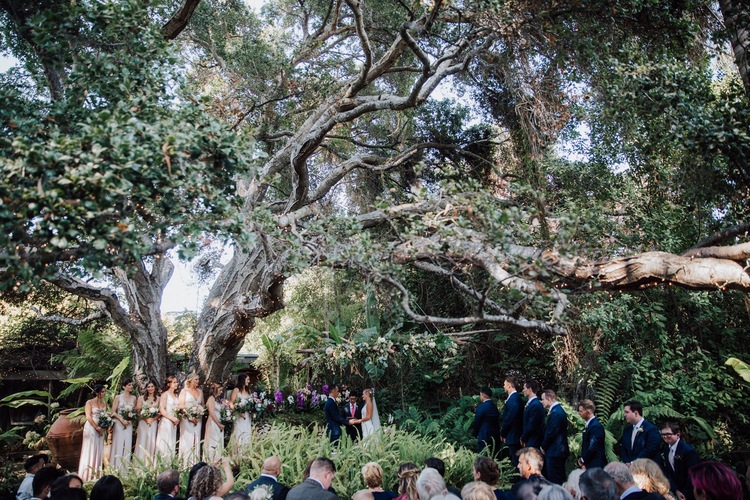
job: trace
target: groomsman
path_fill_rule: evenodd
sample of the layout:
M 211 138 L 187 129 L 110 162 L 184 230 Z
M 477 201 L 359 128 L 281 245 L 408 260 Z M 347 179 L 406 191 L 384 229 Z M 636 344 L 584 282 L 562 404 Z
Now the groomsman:
M 629 463 L 639 458 L 647 458 L 659 463 L 659 456 L 660 434 L 657 427 L 643 418 L 643 405 L 637 401 L 629 401 L 624 404 L 624 414 L 627 425 L 624 430 L 621 440 L 621 449 L 620 453 L 622 462 Z
M 545 457 L 545 471 L 544 476 L 551 482 L 560 485 L 566 480 L 565 465 L 569 452 L 567 433 L 567 415 L 563 408 L 558 401 L 556 394 L 553 390 L 547 389 L 542 394 L 542 404 L 549 410 L 544 437 L 541 447 L 541 451 Z
M 488 387 L 484 386 L 480 388 L 480 397 L 481 403 L 476 407 L 475 416 L 472 426 L 473 433 L 478 439 L 477 453 L 481 453 L 486 446 L 491 447 L 493 457 L 499 447 L 500 442 L 499 427 L 499 419 L 500 415 L 497 407 L 492 398 L 492 390 Z
M 578 411 L 579 415 L 585 422 L 585 426 L 582 437 L 582 445 L 581 456 L 578 460 L 578 464 L 582 469 L 598 468 L 602 468 L 606 465 L 605 444 L 605 432 L 603 426 L 594 415 L 595 407 L 593 401 L 586 399 L 578 403 Z
M 343 416 L 348 420 L 352 420 L 354 419 L 358 420 L 362 418 L 362 408 L 357 402 L 357 395 L 356 391 L 352 391 L 349 396 L 349 401 L 343 406 L 342 411 Z M 354 424 L 346 426 L 345 430 L 352 440 L 356 442 L 360 438 L 362 433 L 361 424 Z
M 662 454 L 662 469 L 669 480 L 671 489 L 676 492 L 678 498 L 692 500 L 694 499 L 693 488 L 688 474 L 689 470 L 700 461 L 698 454 L 692 447 L 681 438 L 680 429 L 678 424 L 671 422 L 667 422 L 662 426 L 661 435 L 662 439 L 668 446 Z
M 546 413 L 544 408 L 537 395 L 540 389 L 539 383 L 533 379 L 528 379 L 524 385 L 523 393 L 527 398 L 527 400 L 523 414 L 523 429 L 521 437 L 521 445 L 525 447 L 529 447 L 540 448 L 544 434 L 544 425 Z
M 503 408 L 502 423 L 500 434 L 502 440 L 507 446 L 509 451 L 511 462 L 514 468 L 518 466 L 518 458 L 517 453 L 520 448 L 520 438 L 523 427 L 523 413 L 520 396 L 517 392 L 518 381 L 512 376 L 507 376 L 504 381 L 504 390 L 508 395 Z

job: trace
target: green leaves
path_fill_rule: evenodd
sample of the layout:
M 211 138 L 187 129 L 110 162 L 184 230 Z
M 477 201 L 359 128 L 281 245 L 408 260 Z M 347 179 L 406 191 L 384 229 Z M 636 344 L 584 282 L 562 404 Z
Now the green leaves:
M 750 366 L 744 362 L 736 358 L 732 357 L 725 362 L 725 365 L 730 366 L 734 369 L 737 374 L 747 382 L 750 382 Z

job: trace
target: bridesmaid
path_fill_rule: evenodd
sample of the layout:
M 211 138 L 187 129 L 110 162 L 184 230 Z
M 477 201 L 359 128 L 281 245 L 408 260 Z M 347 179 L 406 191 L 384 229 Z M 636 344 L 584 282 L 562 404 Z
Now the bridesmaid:
M 107 412 L 107 406 L 103 399 L 107 391 L 103 385 L 98 384 L 94 386 L 94 397 L 86 402 L 85 407 L 85 412 L 86 420 L 83 431 L 83 440 L 78 470 L 80 476 L 84 482 L 95 479 L 101 471 L 103 459 L 104 441 L 106 430 L 99 426 L 99 415 Z
M 160 412 L 161 418 L 158 427 L 156 442 L 156 454 L 167 461 L 171 461 L 175 453 L 175 447 L 177 440 L 176 434 L 179 421 L 175 414 L 178 404 L 178 398 L 176 394 L 178 383 L 175 377 L 171 375 L 167 377 L 166 387 L 160 398 Z
M 156 387 L 153 382 L 148 382 L 144 392 L 138 399 L 136 410 L 141 417 L 137 429 L 137 436 L 135 450 L 135 456 L 142 464 L 151 465 L 155 456 L 157 438 L 159 414 L 159 400 L 157 394 Z
M 200 450 L 200 446 L 202 423 L 202 417 L 200 418 L 182 418 L 180 425 L 179 455 L 181 463 L 187 466 L 200 460 L 201 455 Z M 198 389 L 199 379 L 198 375 L 193 373 L 188 376 L 184 384 L 184 388 L 179 395 L 179 407 L 185 410 L 203 404 L 203 393 Z
M 222 456 L 224 441 L 224 425 L 221 421 L 221 412 L 224 406 L 222 401 L 224 389 L 220 384 L 212 383 L 210 387 L 210 395 L 207 400 L 206 404 L 208 411 L 208 416 L 204 440 L 204 461 L 210 464 L 217 463 Z
M 132 380 L 126 379 L 121 384 L 122 392 L 114 398 L 112 408 L 113 426 L 113 430 L 109 461 L 110 467 L 116 471 L 121 472 L 126 472 L 129 466 L 132 448 L 133 434 L 132 420 L 135 418 L 136 396 L 132 395 L 133 385 Z
M 238 415 L 232 434 L 232 438 L 236 447 L 241 448 L 250 445 L 251 433 L 252 430 L 250 412 L 243 412 Z M 233 410 L 245 404 L 251 399 L 250 390 L 250 380 L 248 374 L 242 373 L 237 376 L 237 383 L 230 396 L 230 403 Z

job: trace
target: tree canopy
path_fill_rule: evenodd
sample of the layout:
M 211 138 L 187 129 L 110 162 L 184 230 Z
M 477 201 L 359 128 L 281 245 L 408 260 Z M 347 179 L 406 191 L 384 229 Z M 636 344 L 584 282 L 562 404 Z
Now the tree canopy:
M 256 14 L 240 0 L 187 0 L 181 5 L 133 0 L 28 2 L 0 0 L 3 43 L 23 64 L 2 76 L 0 117 L 2 289 L 19 292 L 43 279 L 88 300 L 131 336 L 135 372 L 140 378 L 164 379 L 167 334 L 159 310 L 162 292 L 172 273 L 171 249 L 188 258 L 222 241 L 231 245 L 229 261 L 213 269 L 214 281 L 195 330 L 191 367 L 210 380 L 222 380 L 255 321 L 283 308 L 284 279 L 299 270 L 320 265 L 350 269 L 393 292 L 412 321 L 453 328 L 489 324 L 545 335 L 565 333 L 570 297 L 593 291 L 638 291 L 662 285 L 712 291 L 750 290 L 747 202 L 750 184 L 747 25 L 749 9 L 742 2 L 542 1 L 422 2 L 336 0 L 270 1 Z M 417 301 L 413 284 L 416 275 L 440 278 L 457 306 L 433 309 Z M 207 268 L 220 259 L 204 259 Z

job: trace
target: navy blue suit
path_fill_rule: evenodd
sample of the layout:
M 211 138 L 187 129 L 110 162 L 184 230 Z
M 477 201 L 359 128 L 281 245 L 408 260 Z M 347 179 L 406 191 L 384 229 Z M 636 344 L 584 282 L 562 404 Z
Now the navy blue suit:
M 249 496 L 255 488 L 259 486 L 271 486 L 273 493 L 273 500 L 285 500 L 290 489 L 271 477 L 262 475 L 250 484 L 246 489 L 246 492 Z
M 565 463 L 569 454 L 567 434 L 567 415 L 563 408 L 559 403 L 551 407 L 547 420 L 545 432 L 541 447 L 545 455 L 545 462 L 544 466 L 546 470 L 544 477 L 551 482 L 560 485 L 566 480 L 565 467 Z
M 330 441 L 333 443 L 337 442 L 342 436 L 341 425 L 347 425 L 347 420 L 340 414 L 339 409 L 334 398 L 329 397 L 325 404 L 324 409 L 327 425 L 326 432 L 329 436 Z
M 474 419 L 472 426 L 473 433 L 477 436 L 478 440 L 477 452 L 480 453 L 487 446 L 493 447 L 493 454 L 500 446 L 499 422 L 500 414 L 498 409 L 493 400 L 488 399 L 477 406 Z
M 694 499 L 692 484 L 688 474 L 689 470 L 701 460 L 694 448 L 687 443 L 681 438 L 677 444 L 676 452 L 674 458 L 674 470 L 669 461 L 669 446 L 662 453 L 662 469 L 669 480 L 671 489 L 675 491 L 679 491 L 683 493 L 687 499 L 692 500 Z
M 636 435 L 635 440 L 632 446 L 631 445 L 633 426 L 629 425 L 624 429 L 621 441 L 621 461 L 627 464 L 639 458 L 647 458 L 653 460 L 658 463 L 660 462 L 659 454 L 659 450 L 661 439 L 659 429 L 653 424 L 644 419 L 640 428 Z
M 544 434 L 545 420 L 546 412 L 541 402 L 538 398 L 532 398 L 526 405 L 523 414 L 523 430 L 520 440 L 527 447 L 531 447 L 540 448 Z
M 603 468 L 607 463 L 605 452 L 605 432 L 603 427 L 596 417 L 593 417 L 583 432 L 582 439 L 582 446 L 581 457 L 587 469 L 596 467 Z
M 518 464 L 518 459 L 516 452 L 520 449 L 519 445 L 523 426 L 523 409 L 519 394 L 515 391 L 507 400 L 503 408 L 502 423 L 500 432 L 500 436 L 504 438 L 509 450 L 511 462 L 515 468 Z

